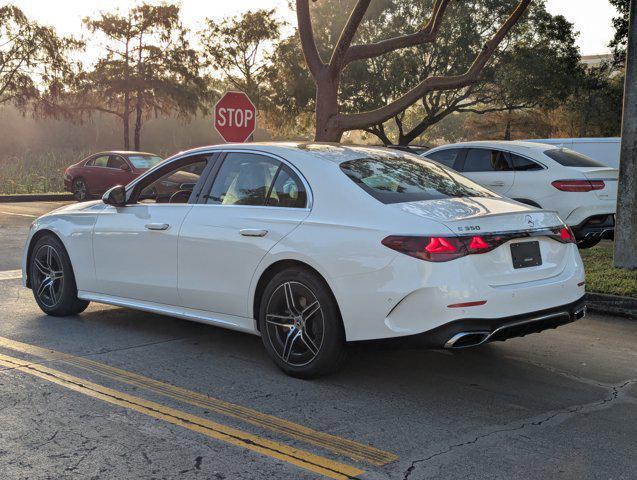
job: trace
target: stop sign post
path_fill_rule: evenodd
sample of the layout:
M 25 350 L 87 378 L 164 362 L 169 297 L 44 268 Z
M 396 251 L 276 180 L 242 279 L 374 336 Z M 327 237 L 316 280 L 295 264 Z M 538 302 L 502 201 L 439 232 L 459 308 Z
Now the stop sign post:
M 224 94 L 214 107 L 214 127 L 226 142 L 239 143 L 247 141 L 253 133 L 256 127 L 256 108 L 247 95 L 243 92 L 229 91 Z

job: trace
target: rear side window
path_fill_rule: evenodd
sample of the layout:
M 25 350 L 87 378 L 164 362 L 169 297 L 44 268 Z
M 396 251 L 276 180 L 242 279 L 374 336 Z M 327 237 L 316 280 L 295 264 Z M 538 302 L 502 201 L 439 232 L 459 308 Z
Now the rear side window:
M 494 172 L 509 171 L 513 170 L 508 157 L 503 151 L 486 149 L 471 148 L 468 152 L 465 161 L 463 171 L 466 172 Z
M 456 161 L 461 151 L 460 149 L 446 149 L 424 155 L 428 158 L 430 158 L 448 167 L 453 168 Z
M 287 166 L 282 165 L 266 202 L 267 206 L 294 208 L 305 208 L 307 195 L 304 187 L 298 176 L 291 171 Z
M 344 162 L 340 164 L 341 170 L 352 180 L 370 195 L 385 204 L 427 200 L 441 199 L 453 197 L 495 197 L 493 193 L 465 178 L 424 159 L 420 160 L 413 157 L 397 156 L 384 156 L 380 155 L 373 158 L 363 158 Z
M 105 167 L 106 167 L 108 163 L 109 157 L 108 155 L 104 155 L 102 156 L 94 157 L 86 163 L 86 166 Z
M 605 165 L 591 158 L 572 150 L 565 148 L 560 148 L 558 149 L 551 149 L 544 151 L 545 155 L 562 165 L 568 167 L 605 167 Z
M 531 160 L 515 154 L 513 153 L 509 153 L 512 165 L 516 171 L 529 171 L 542 170 L 543 168 L 541 165 Z

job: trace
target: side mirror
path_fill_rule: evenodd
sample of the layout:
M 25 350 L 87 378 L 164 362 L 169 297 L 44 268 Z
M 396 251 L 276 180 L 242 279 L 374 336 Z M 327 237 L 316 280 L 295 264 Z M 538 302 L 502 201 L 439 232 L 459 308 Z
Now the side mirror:
M 126 165 L 125 163 L 121 165 L 120 169 L 124 171 L 130 171 L 131 169 L 131 168 L 127 163 Z
M 126 191 L 124 186 L 119 185 L 111 188 L 104 193 L 102 200 L 105 204 L 111 205 L 117 207 L 121 207 L 126 205 Z

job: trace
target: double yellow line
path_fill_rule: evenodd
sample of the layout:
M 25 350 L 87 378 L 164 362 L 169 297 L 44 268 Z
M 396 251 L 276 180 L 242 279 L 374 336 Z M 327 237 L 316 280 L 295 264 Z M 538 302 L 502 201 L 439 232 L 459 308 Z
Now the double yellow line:
M 92 397 L 133 410 L 206 435 L 295 465 L 330 478 L 340 479 L 355 478 L 364 472 L 360 469 L 273 441 L 156 403 L 96 384 L 38 364 L 0 354 L 0 365 L 38 377 Z M 274 432 L 326 449 L 343 456 L 380 466 L 397 459 L 396 455 L 357 442 L 314 430 L 304 426 L 248 408 L 152 379 L 91 360 L 0 337 L 0 346 L 9 349 L 51 361 L 60 361 L 113 380 L 141 388 L 186 403 L 213 411 Z

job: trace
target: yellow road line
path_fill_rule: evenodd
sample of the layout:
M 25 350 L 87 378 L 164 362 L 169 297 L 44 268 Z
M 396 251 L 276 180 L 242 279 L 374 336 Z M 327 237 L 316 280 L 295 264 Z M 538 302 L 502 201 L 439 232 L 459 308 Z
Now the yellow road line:
M 267 414 L 206 395 L 188 390 L 91 360 L 5 338 L 0 336 L 0 346 L 49 360 L 60 360 L 88 371 L 93 372 L 114 380 L 148 390 L 176 400 L 210 410 L 220 414 L 235 418 L 255 426 L 273 431 L 307 443 L 321 447 L 343 456 L 381 466 L 397 459 L 395 454 L 350 440 L 316 430 Z
M 41 365 L 0 354 L 0 365 L 10 369 L 19 371 L 42 379 L 94 398 L 138 412 L 237 446 L 280 460 L 333 479 L 351 479 L 365 473 L 360 469 L 273 441 L 178 410 L 93 383 Z

